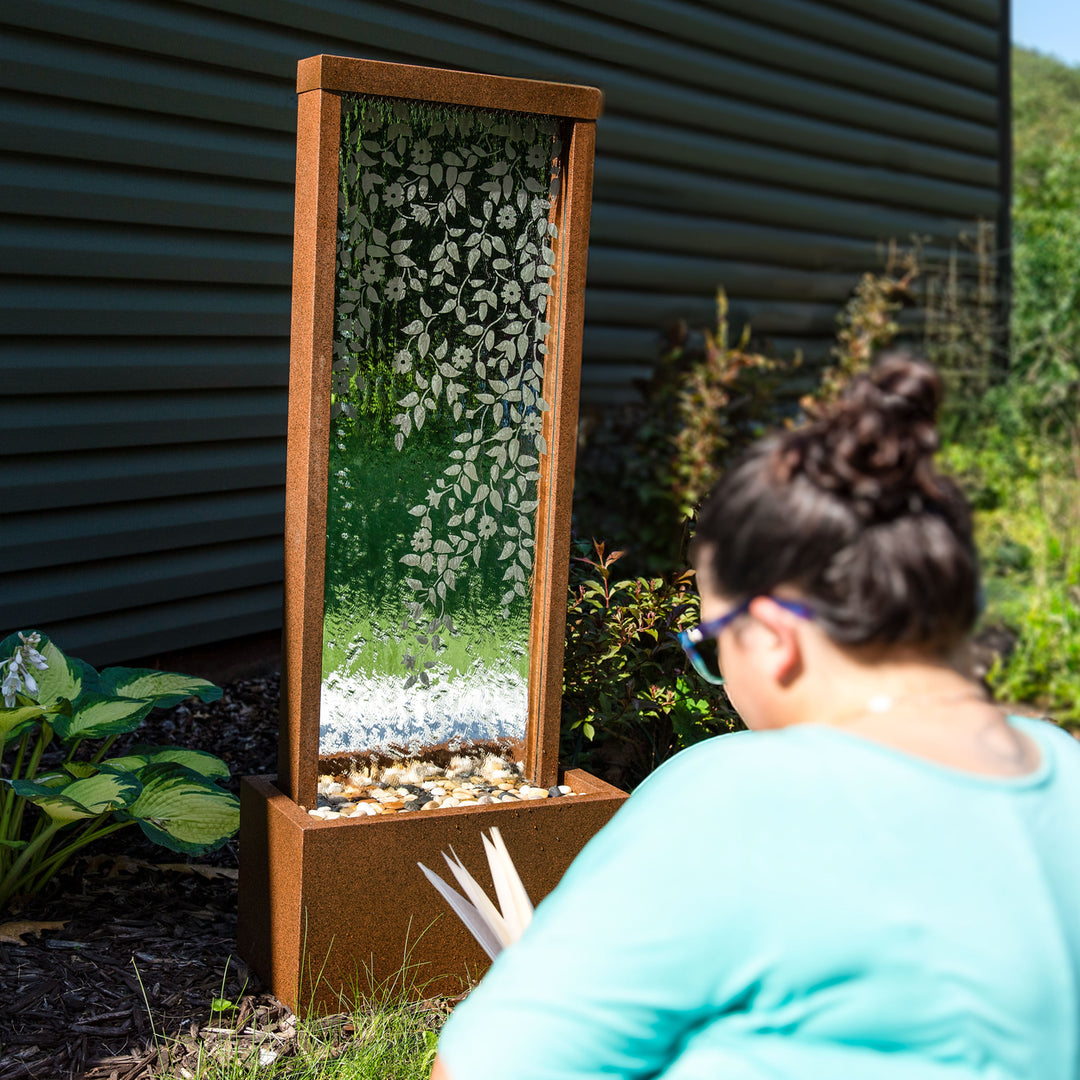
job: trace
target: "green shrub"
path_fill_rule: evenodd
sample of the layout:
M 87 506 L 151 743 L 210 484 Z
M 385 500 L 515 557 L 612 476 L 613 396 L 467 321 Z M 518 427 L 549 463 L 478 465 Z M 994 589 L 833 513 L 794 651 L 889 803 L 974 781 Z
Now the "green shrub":
M 691 571 L 665 576 L 616 579 L 613 568 L 623 552 L 607 552 L 602 542 L 578 542 L 571 565 L 564 673 L 563 722 L 563 761 L 595 768 L 616 783 L 633 786 L 675 752 L 703 739 L 741 726 L 722 691 L 703 682 L 692 669 L 674 634 L 699 622 L 699 604 Z
M 66 657 L 55 644 L 39 633 L 21 632 L 0 641 L 4 705 L 0 710 L 0 755 L 6 774 L 0 794 L 0 909 L 16 896 L 37 893 L 83 846 L 135 823 L 155 843 L 184 854 L 201 854 L 221 846 L 235 833 L 239 823 L 239 801 L 213 781 L 229 775 L 227 766 L 212 754 L 175 747 L 136 747 L 126 756 L 105 757 L 118 736 L 136 730 L 153 707 L 169 708 L 194 695 L 207 702 L 219 698 L 222 690 L 199 678 L 154 670 L 113 667 L 99 672 L 83 661 Z M 101 743 L 91 755 L 78 753 L 90 742 Z M 25 812 L 32 805 L 40 812 L 31 820 Z
M 998 698 L 1038 705 L 1064 724 L 1080 723 L 1080 482 L 1068 452 L 1060 443 L 1039 436 L 1027 426 L 1010 381 L 990 394 L 988 407 L 996 413 L 997 422 L 987 422 L 977 436 L 973 430 L 964 441 L 948 444 L 942 455 L 943 466 L 959 478 L 973 502 L 987 601 L 982 625 L 1006 627 L 1017 639 L 1015 648 L 993 665 L 987 679 Z

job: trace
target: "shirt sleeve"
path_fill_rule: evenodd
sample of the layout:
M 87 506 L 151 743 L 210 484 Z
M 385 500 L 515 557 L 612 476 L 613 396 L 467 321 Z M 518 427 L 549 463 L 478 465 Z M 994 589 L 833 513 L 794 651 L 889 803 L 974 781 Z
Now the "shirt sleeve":
M 712 843 L 703 845 L 701 831 L 688 826 L 686 774 L 679 757 L 652 775 L 578 857 L 558 887 L 540 905 L 524 937 L 500 956 L 476 990 L 453 1012 L 440 1041 L 440 1054 L 454 1080 L 484 1080 L 488 1077 L 548 1080 L 599 1076 L 649 1077 L 661 1071 L 691 1032 L 718 1009 L 716 970 L 731 967 L 733 955 L 719 956 L 717 928 L 730 912 L 725 859 Z

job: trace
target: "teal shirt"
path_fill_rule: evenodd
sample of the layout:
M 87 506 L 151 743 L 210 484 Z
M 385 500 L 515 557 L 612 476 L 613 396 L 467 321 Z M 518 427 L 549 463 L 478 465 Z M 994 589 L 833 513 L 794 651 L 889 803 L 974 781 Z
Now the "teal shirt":
M 981 777 L 940 766 L 820 724 L 719 737 L 684 751 L 652 775 L 583 851 L 554 892 L 540 906 L 523 940 L 505 952 L 445 1026 L 439 1051 L 454 1080 L 559 1080 L 583 1077 L 659 1077 L 678 1080 L 1078 1080 L 1080 1070 L 1080 744 L 1046 722 L 1010 719 L 1037 742 L 1042 760 L 1036 773 L 1013 779 Z

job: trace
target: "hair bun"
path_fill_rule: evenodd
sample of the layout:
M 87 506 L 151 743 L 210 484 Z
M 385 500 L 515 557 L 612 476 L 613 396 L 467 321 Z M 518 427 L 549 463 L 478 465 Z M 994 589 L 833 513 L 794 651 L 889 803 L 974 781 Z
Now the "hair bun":
M 932 460 L 939 443 L 935 422 L 943 392 L 942 381 L 931 366 L 902 351 L 884 354 L 869 373 L 851 380 L 840 399 L 796 435 L 798 464 L 811 482 L 852 502 L 860 517 L 867 521 L 889 520 L 902 513 L 920 509 L 925 501 L 938 499 L 942 493 Z

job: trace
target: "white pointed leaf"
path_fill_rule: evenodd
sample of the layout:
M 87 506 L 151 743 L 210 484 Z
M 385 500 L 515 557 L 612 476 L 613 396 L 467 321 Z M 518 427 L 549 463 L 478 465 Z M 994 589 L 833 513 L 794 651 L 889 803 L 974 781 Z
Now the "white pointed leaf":
M 438 876 L 421 863 L 417 863 L 430 882 L 449 904 L 491 959 L 496 959 L 503 947 L 499 940 L 481 917 L 477 909 Z

